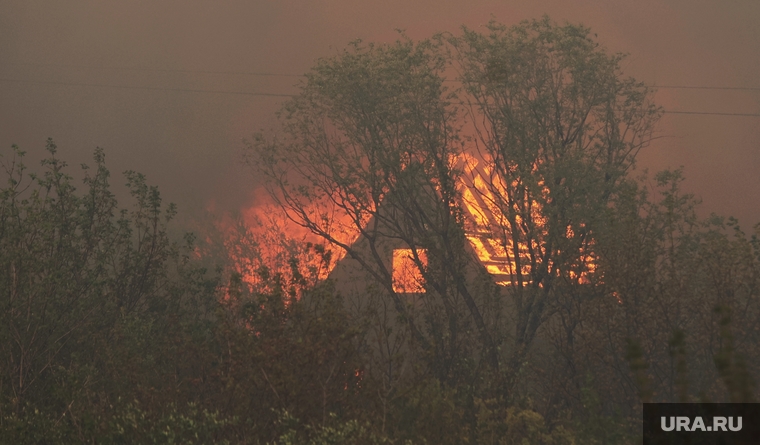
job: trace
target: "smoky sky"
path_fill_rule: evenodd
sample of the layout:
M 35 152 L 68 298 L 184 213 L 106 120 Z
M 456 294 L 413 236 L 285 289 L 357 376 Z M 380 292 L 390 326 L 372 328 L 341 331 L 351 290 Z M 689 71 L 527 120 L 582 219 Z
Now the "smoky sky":
M 87 161 L 96 146 L 104 147 L 115 185 L 124 182 L 117 173 L 129 169 L 140 171 L 188 216 L 206 209 L 225 210 L 244 209 L 257 204 L 259 182 L 240 164 L 242 140 L 258 129 L 273 126 L 273 115 L 284 97 L 248 95 L 244 92 L 293 94 L 299 78 L 318 58 L 336 54 L 352 40 L 391 42 L 400 28 L 413 38 L 424 38 L 438 31 L 456 31 L 463 25 L 479 30 L 492 18 L 510 25 L 547 14 L 555 21 L 586 24 L 609 51 L 629 54 L 623 65 L 625 73 L 654 86 L 749 87 L 757 90 L 661 88 L 655 98 L 667 110 L 760 114 L 760 2 L 755 0 L 705 1 L 692 0 L 584 1 L 391 0 L 383 2 L 347 0 L 211 1 L 77 1 L 0 0 L 0 143 L 5 154 L 12 143 L 38 154 L 48 136 L 55 139 L 63 156 L 74 166 Z M 686 179 L 685 188 L 704 200 L 703 211 L 738 216 L 745 226 L 760 220 L 760 117 L 666 114 L 657 129 L 658 140 L 640 153 L 639 167 L 653 171 L 684 165 Z

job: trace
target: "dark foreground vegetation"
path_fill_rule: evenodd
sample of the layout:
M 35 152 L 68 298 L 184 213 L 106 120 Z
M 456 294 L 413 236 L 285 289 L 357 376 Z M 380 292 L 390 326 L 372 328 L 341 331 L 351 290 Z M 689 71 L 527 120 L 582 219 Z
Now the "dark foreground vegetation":
M 360 45 L 315 67 L 300 97 L 285 108 L 283 137 L 254 141 L 254 155 L 282 209 L 326 242 L 325 246 L 295 243 L 276 231 L 240 232 L 222 255 L 190 236 L 172 240 L 170 225 L 175 213 L 139 173 L 125 173 L 132 200 L 119 204 L 111 192 L 103 152 L 98 150 L 81 186 L 48 141 L 48 157 L 39 168 L 25 169 L 21 150 L 3 151 L 0 196 L 0 443 L 78 444 L 616 444 L 639 443 L 642 401 L 755 401 L 760 363 L 760 225 L 747 235 L 733 219 L 697 217 L 695 198 L 680 191 L 681 172 L 663 172 L 650 179 L 629 177 L 636 151 L 645 144 L 659 112 L 640 83 L 619 79 L 617 56 L 606 56 L 581 27 L 560 27 L 543 20 L 508 30 L 493 24 L 490 37 L 467 32 L 462 38 L 366 48 Z M 404 218 L 394 234 L 386 220 L 383 232 L 448 263 L 419 264 L 428 287 L 424 309 L 410 314 L 389 296 L 380 302 L 396 311 L 397 322 L 385 325 L 375 307 L 358 313 L 345 305 L 337 283 L 320 279 L 340 241 L 302 206 L 331 198 L 362 230 L 371 218 L 385 218 L 376 205 L 383 201 Z M 500 296 L 480 296 L 449 267 L 464 262 L 466 225 L 459 208 L 458 171 L 448 159 L 466 146 L 455 104 L 468 101 L 483 117 L 478 146 L 495 161 L 494 206 L 505 215 L 492 235 L 509 234 L 504 249 L 530 245 L 524 273 Z M 464 88 L 456 99 L 443 93 L 441 72 L 458 59 Z M 406 344 L 384 356 L 377 344 L 402 339 Z M 390 284 L 381 266 L 367 262 L 382 287 Z M 293 183 L 282 178 L 292 170 L 305 174 Z M 435 194 L 436 200 L 416 200 L 420 190 Z

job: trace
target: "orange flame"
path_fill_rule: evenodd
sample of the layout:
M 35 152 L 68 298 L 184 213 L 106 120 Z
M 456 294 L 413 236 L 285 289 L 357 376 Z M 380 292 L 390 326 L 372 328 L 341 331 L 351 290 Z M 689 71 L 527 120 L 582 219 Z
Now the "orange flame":
M 393 291 L 399 293 L 425 293 L 425 282 L 421 271 L 414 259 L 414 251 L 411 249 L 395 249 L 393 252 L 392 267 L 392 279 Z M 423 249 L 416 249 L 417 257 L 423 269 L 427 267 L 427 252 Z
M 541 206 L 524 191 L 525 196 L 513 196 L 513 208 L 502 208 L 505 204 L 503 198 L 516 189 L 520 179 L 514 179 L 508 188 L 492 162 L 480 161 L 471 155 L 465 153 L 450 159 L 451 164 L 462 166 L 464 172 L 459 187 L 465 212 L 466 237 L 479 260 L 500 286 L 514 284 L 519 275 L 524 283 L 530 282 L 530 250 L 539 251 L 544 247 L 538 242 L 546 233 L 546 221 Z M 307 229 L 288 220 L 281 210 L 272 205 L 254 205 L 242 210 L 242 220 L 235 223 L 228 220 L 222 224 L 229 257 L 246 284 L 253 289 L 261 285 L 260 270 L 265 266 L 272 274 L 279 273 L 286 281 L 293 280 L 297 272 L 314 282 L 325 279 L 346 252 L 342 249 L 327 245 L 324 240 Z M 393 291 L 404 293 L 424 293 L 424 281 L 411 249 L 398 249 L 393 251 Z M 312 219 L 321 223 L 321 229 L 340 242 L 350 246 L 358 238 L 359 229 L 351 216 L 339 211 L 330 212 L 315 205 L 305 210 Z M 568 276 L 582 284 L 591 282 L 589 278 L 596 270 L 596 262 L 592 253 L 583 253 L 574 271 L 568 271 Z M 517 245 L 508 231 L 513 227 L 533 231 L 530 248 L 527 243 L 518 240 Z M 423 268 L 428 265 L 425 251 L 418 249 L 418 259 Z M 549 199 L 549 189 L 539 180 L 544 199 Z M 567 227 L 567 238 L 574 237 L 573 228 Z M 300 270 L 293 271 L 293 259 Z M 368 217 L 358 221 L 366 224 Z M 537 171 L 538 165 L 533 165 L 533 172 Z M 511 213 L 513 220 L 507 218 Z
M 533 231 L 530 248 L 536 253 L 544 247 L 537 241 L 546 235 L 546 220 L 540 204 L 530 197 L 527 190 L 523 191 L 524 196 L 514 196 L 510 199 L 516 204 L 506 204 L 504 197 L 510 197 L 509 191 L 518 189 L 519 179 L 514 179 L 509 190 L 501 175 L 494 173 L 494 165 L 490 162 L 480 162 L 472 156 L 465 153 L 459 157 L 464 173 L 460 185 L 460 189 L 468 225 L 466 229 L 467 237 L 478 258 L 499 285 L 510 285 L 514 283 L 517 276 L 521 276 L 524 283 L 530 283 L 530 261 L 528 243 L 519 240 L 516 247 L 510 231 L 515 228 L 524 234 L 528 230 Z M 569 271 L 570 278 L 575 279 L 581 284 L 591 283 L 589 277 L 596 269 L 596 262 L 592 253 L 582 253 L 580 258 L 579 273 Z M 545 200 L 550 199 L 548 187 L 539 179 L 538 184 Z M 567 238 L 575 237 L 572 228 L 567 227 Z M 507 215 L 512 212 L 514 220 L 509 222 Z M 538 165 L 533 165 L 532 172 L 537 173 Z M 528 209 L 519 207 L 528 204 Z M 517 259 L 521 259 L 519 269 Z

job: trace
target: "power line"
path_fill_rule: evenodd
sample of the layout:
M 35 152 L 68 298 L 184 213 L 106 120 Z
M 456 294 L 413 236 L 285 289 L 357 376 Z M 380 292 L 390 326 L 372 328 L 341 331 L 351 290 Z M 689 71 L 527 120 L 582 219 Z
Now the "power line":
M 159 87 L 152 87 L 117 85 L 96 84 L 86 83 L 60 82 L 52 81 L 42 81 L 15 79 L 0 78 L 0 82 L 35 84 L 44 84 L 48 85 L 69 86 L 93 87 L 104 88 L 123 89 L 140 90 L 165 91 L 201 93 L 231 94 L 255 96 L 284 97 L 294 97 L 294 95 L 277 93 L 265 93 L 241 91 L 208 90 L 202 89 L 175 88 Z
M 737 113 L 715 112 L 686 111 L 676 110 L 670 111 L 666 110 L 662 113 L 669 114 L 674 114 L 697 115 L 706 115 L 729 116 L 735 116 L 756 117 L 760 117 L 760 113 Z
M 8 63 L 5 65 L 52 67 L 63 67 L 83 69 L 146 72 L 171 72 L 191 74 L 210 74 L 233 75 L 261 76 L 272 77 L 288 77 L 297 78 L 306 77 L 302 74 L 267 72 L 233 71 L 197 70 L 160 68 L 117 66 L 97 66 L 91 65 L 57 64 L 32 63 Z M 705 90 L 748 91 L 760 91 L 760 87 L 713 86 L 664 85 L 650 85 L 651 87 L 659 89 L 690 89 Z M 456 81 L 452 79 L 449 81 Z
M 749 91 L 760 91 L 760 87 L 736 87 L 714 86 L 690 86 L 668 85 L 652 85 L 653 88 L 662 89 L 687 89 L 710 90 L 726 90 Z
M 295 97 L 295 94 L 269 93 L 242 91 L 195 89 L 183 88 L 131 86 L 125 85 L 114 85 L 70 82 L 44 81 L 0 78 L 0 82 L 52 85 L 61 86 L 71 86 L 105 88 L 139 90 L 162 91 L 201 93 L 239 95 L 275 97 Z M 704 115 L 729 116 L 756 117 L 760 117 L 760 113 L 737 113 L 715 112 L 703 111 L 665 110 L 664 114 Z
M 10 63 L 6 65 L 50 67 L 62 67 L 83 69 L 123 71 L 150 72 L 169 72 L 193 74 L 211 74 L 234 75 L 260 76 L 277 77 L 305 77 L 304 75 L 283 73 L 259 72 L 237 71 L 192 70 L 182 69 L 155 68 L 141 67 L 111 66 L 113 67 L 93 66 L 88 66 L 69 64 L 53 64 L 31 63 Z

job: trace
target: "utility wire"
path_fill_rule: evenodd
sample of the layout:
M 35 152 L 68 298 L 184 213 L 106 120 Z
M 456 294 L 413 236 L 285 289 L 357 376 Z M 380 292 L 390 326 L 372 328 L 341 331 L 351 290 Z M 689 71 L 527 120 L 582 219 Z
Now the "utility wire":
M 84 83 L 49 81 L 44 81 L 17 79 L 0 78 L 0 82 L 65 86 L 95 87 L 100 88 L 122 89 L 137 90 L 165 91 L 220 94 L 277 97 L 294 97 L 297 95 L 292 94 L 252 92 L 246 91 L 236 91 L 214 90 L 198 89 L 159 87 L 130 86 L 126 85 L 115 85 Z M 704 115 L 729 116 L 756 117 L 760 117 L 760 113 L 737 113 L 692 111 L 674 110 L 665 110 L 664 114 Z
M 297 78 L 306 77 L 302 74 L 263 72 L 233 71 L 195 70 L 158 68 L 115 66 L 110 67 L 67 64 L 22 63 L 10 63 L 5 65 L 28 66 L 51 67 L 63 67 L 83 69 L 146 72 L 172 72 L 192 74 L 211 74 L 234 75 L 260 76 L 273 77 L 288 77 Z M 760 87 L 743 87 L 721 86 L 698 86 L 676 85 L 650 85 L 650 87 L 661 89 L 686 89 L 711 90 L 760 91 Z
M 672 110 L 674 111 L 664 110 L 663 113 L 668 114 L 674 114 L 697 115 L 706 115 L 729 116 L 735 116 L 756 117 L 760 117 L 760 113 L 738 113 L 716 112 L 710 112 L 690 111 Z
M 294 95 L 277 93 L 267 93 L 240 91 L 209 90 L 201 89 L 176 88 L 158 87 L 129 86 L 125 85 L 113 85 L 82 83 L 64 82 L 48 81 L 42 81 L 15 79 L 0 78 L 0 82 L 35 84 L 44 84 L 48 85 L 69 86 L 94 87 L 104 88 L 142 90 L 183 92 L 204 93 L 229 94 L 256 96 L 283 97 L 294 97 Z
M 760 91 L 760 87 L 741 87 L 709 86 L 690 86 L 668 85 L 652 85 L 651 88 L 662 89 L 687 89 L 710 90 L 726 90 L 749 91 Z
M 60 67 L 99 70 L 127 71 L 148 72 L 171 72 L 193 74 L 211 74 L 234 75 L 260 76 L 279 77 L 305 77 L 304 75 L 294 74 L 265 72 L 227 71 L 201 70 L 173 69 L 138 67 L 133 67 L 115 66 L 111 67 L 85 66 L 69 64 L 53 64 L 31 63 L 11 63 L 6 65 L 50 67 Z

